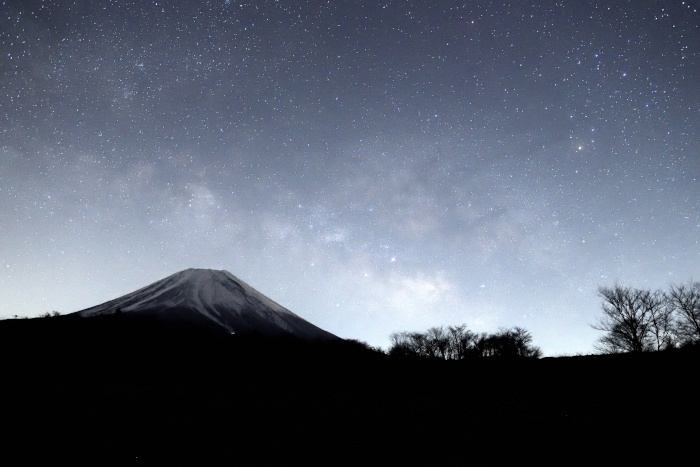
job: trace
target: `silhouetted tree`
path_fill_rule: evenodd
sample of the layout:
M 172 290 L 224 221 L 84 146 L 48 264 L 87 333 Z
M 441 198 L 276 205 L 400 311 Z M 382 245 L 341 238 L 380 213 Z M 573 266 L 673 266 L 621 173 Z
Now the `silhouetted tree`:
M 390 337 L 391 346 L 388 353 L 391 355 L 403 357 L 422 357 L 422 350 L 419 339 L 415 338 L 414 333 L 402 332 L 392 333 Z
M 662 291 L 654 291 L 642 297 L 643 305 L 648 309 L 649 315 L 649 331 L 651 336 L 652 346 L 653 350 L 659 351 L 674 347 L 677 330 L 674 320 L 673 314 L 674 310 L 671 302 L 668 296 Z
M 378 353 L 385 353 L 380 347 L 370 345 L 370 344 L 364 341 L 356 339 L 343 339 L 343 342 L 351 346 Z
M 438 357 L 442 359 L 448 359 L 449 341 L 449 337 L 443 327 L 432 327 L 425 333 L 425 344 L 428 351 L 429 357 Z
M 517 357 L 540 358 L 542 354 L 541 349 L 531 345 L 532 337 L 529 331 L 519 327 L 515 327 L 510 329 L 501 328 L 495 334 L 489 335 L 482 335 L 478 342 L 477 347 L 480 351 L 481 356 L 504 357 L 510 358 Z
M 461 325 L 455 326 L 449 326 L 447 331 L 449 340 L 449 358 L 455 360 L 461 360 L 468 356 L 469 351 L 473 346 L 476 335 L 467 329 L 465 324 Z
M 415 355 L 422 357 L 430 357 L 434 356 L 430 347 L 427 341 L 426 335 L 422 333 L 417 332 L 413 332 L 408 334 L 409 341 Z
M 60 313 L 57 311 L 54 311 L 50 312 L 46 312 L 37 316 L 40 318 L 48 318 L 60 316 Z
M 684 343 L 694 343 L 700 341 L 700 282 L 692 282 L 687 285 L 672 286 L 668 295 L 670 306 L 676 314 L 676 329 L 679 339 Z
M 640 352 L 653 349 L 652 330 L 652 311 L 657 305 L 658 297 L 654 297 L 651 291 L 636 289 L 616 285 L 612 288 L 599 287 L 598 295 L 604 300 L 602 305 L 603 315 L 597 324 L 592 325 L 593 328 L 605 332 L 596 345 L 596 349 L 604 353 L 629 352 Z
M 510 329 L 500 329 L 496 334 L 475 334 L 466 329 L 466 325 L 447 327 L 435 327 L 428 329 L 425 333 L 413 332 L 406 332 L 394 333 L 390 336 L 391 346 L 388 353 L 395 356 L 429 358 L 449 360 L 461 360 L 472 357 L 516 357 L 539 358 L 543 354 L 538 347 L 531 345 L 532 337 L 528 330 L 517 327 Z
M 492 356 L 493 352 L 493 341 L 492 337 L 485 333 L 475 335 L 473 347 L 469 351 L 470 356 L 479 357 L 485 357 Z
M 519 327 L 513 327 L 509 333 L 509 338 L 513 340 L 515 352 L 517 357 L 538 358 L 542 357 L 542 352 L 540 348 L 532 345 L 532 337 L 530 332 L 523 328 Z

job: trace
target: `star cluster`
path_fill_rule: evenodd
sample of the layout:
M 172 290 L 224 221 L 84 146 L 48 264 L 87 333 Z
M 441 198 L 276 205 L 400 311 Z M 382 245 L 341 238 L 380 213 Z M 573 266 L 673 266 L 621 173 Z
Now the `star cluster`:
M 105 301 L 188 267 L 227 269 L 283 305 L 330 332 L 386 347 L 391 332 L 462 323 L 479 332 L 517 324 L 529 329 L 546 354 L 589 352 L 597 334 L 588 326 L 600 312 L 596 288 L 616 282 L 653 289 L 698 278 L 700 227 L 700 5 L 694 1 L 473 1 L 205 1 L 197 2 L 109 0 L 65 1 L 1 1 L 0 6 L 0 292 L 0 316 L 35 315 L 52 310 L 71 312 Z

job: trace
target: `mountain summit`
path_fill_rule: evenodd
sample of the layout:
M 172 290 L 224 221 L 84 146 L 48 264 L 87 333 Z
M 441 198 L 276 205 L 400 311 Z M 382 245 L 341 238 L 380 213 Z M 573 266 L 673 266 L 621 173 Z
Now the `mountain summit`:
M 266 336 L 281 336 L 288 335 L 309 340 L 319 339 L 323 340 L 336 339 L 334 335 L 323 330 L 303 319 L 265 296 L 227 271 L 203 269 L 188 269 L 172 275 L 131 293 L 99 305 L 77 312 L 79 316 L 86 317 L 113 314 L 119 311 L 125 314 L 137 314 L 141 316 L 152 316 L 164 322 L 191 324 L 212 329 L 224 333 L 239 334 L 256 333 Z

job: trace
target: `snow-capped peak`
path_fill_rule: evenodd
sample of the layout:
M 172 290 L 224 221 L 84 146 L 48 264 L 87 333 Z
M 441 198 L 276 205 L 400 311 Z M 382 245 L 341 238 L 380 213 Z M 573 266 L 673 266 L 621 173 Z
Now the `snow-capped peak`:
M 206 269 L 187 269 L 174 274 L 136 291 L 100 305 L 78 312 L 83 318 L 105 314 L 111 314 L 119 310 L 125 313 L 138 313 L 156 315 L 164 320 L 176 318 L 180 321 L 201 321 L 205 319 L 211 324 L 217 325 L 232 333 L 254 332 L 266 335 L 290 334 L 307 339 L 327 339 L 336 337 L 309 323 L 259 292 L 227 271 Z

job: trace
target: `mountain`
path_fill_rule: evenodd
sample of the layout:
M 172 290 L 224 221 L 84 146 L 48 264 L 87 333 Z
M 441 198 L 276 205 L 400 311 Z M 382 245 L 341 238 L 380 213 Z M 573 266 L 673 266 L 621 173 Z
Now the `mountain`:
M 248 334 L 255 333 L 266 336 L 291 336 L 307 340 L 329 340 L 338 339 L 334 335 L 310 323 L 273 301 L 227 271 L 203 269 L 186 269 L 126 295 L 96 306 L 75 313 L 82 317 L 89 317 L 114 314 L 120 312 L 125 316 L 153 317 L 165 323 L 187 324 L 210 329 L 220 333 L 235 334 Z

